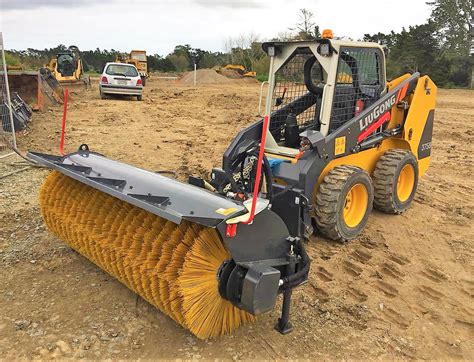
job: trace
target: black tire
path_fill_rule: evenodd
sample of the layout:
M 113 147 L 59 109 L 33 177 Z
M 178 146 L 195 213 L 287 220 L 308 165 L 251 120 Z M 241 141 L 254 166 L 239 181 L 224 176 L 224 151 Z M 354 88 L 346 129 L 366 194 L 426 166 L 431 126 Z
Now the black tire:
M 373 188 L 372 181 L 369 174 L 360 168 L 355 166 L 343 165 L 334 168 L 326 175 L 319 187 L 316 197 L 315 209 L 317 230 L 325 236 L 333 240 L 346 241 L 356 238 L 361 233 L 365 226 L 372 210 L 373 200 Z M 354 197 L 355 201 L 351 202 L 350 211 L 347 206 L 354 189 L 361 193 L 361 197 Z M 356 217 L 350 218 L 346 215 L 352 211 L 356 211 Z M 347 224 L 350 219 L 351 223 Z
M 142 101 L 142 95 L 138 95 L 137 98 L 138 101 Z
M 100 92 L 100 98 L 103 99 L 107 99 L 107 95 L 105 94 L 101 91 Z
M 406 210 L 412 202 L 416 192 L 418 181 L 418 163 L 416 158 L 410 151 L 402 149 L 394 149 L 386 152 L 384 154 L 377 163 L 373 174 L 374 192 L 374 207 L 383 212 L 391 214 L 400 214 Z M 400 186 L 399 181 L 405 180 L 404 187 Z M 402 169 L 405 176 L 401 177 Z

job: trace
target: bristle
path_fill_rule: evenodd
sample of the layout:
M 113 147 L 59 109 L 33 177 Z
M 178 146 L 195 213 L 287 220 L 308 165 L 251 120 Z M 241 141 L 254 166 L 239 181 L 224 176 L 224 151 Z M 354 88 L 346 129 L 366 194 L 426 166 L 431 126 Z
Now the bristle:
M 187 254 L 183 265 L 182 272 L 177 281 L 179 293 L 182 297 L 185 322 L 189 329 L 198 337 L 204 339 L 230 333 L 242 324 L 254 320 L 253 316 L 237 308 L 221 297 L 218 291 L 217 272 L 222 262 L 231 257 L 223 245 L 216 231 L 212 229 L 204 229 L 195 240 Z
M 241 325 L 254 320 L 253 316 L 235 307 L 219 295 L 216 275 L 221 263 L 230 257 L 215 230 L 185 221 L 178 225 L 150 213 L 99 191 L 57 172 L 52 172 L 44 182 L 40 192 L 40 203 L 42 216 L 48 228 L 77 251 L 96 264 L 200 338 L 205 339 L 229 333 Z

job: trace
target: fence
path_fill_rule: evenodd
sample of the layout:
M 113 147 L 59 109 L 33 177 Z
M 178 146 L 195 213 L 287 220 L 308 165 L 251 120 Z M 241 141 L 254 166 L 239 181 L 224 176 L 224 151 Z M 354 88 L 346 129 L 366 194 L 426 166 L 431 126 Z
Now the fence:
M 6 65 L 3 37 L 3 33 L 0 31 L 0 50 L 1 54 L 0 61 L 0 113 L 1 117 L 0 138 L 0 159 L 13 154 L 11 150 L 12 148 L 16 148 L 16 143 L 14 123 L 10 98 L 10 94 L 8 82 L 7 63 Z

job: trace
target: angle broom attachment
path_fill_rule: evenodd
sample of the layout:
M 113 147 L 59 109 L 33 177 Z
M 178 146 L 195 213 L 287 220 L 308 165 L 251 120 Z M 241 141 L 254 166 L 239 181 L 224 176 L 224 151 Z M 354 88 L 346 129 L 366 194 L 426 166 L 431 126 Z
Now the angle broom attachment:
M 41 213 L 48 228 L 68 245 L 124 284 L 201 339 L 211 338 L 230 333 L 241 325 L 255 320 L 254 316 L 236 307 L 219 295 L 217 273 L 222 263 L 230 258 L 216 230 L 185 221 L 178 225 L 104 193 L 55 171 L 47 177 L 40 190 L 40 201 Z

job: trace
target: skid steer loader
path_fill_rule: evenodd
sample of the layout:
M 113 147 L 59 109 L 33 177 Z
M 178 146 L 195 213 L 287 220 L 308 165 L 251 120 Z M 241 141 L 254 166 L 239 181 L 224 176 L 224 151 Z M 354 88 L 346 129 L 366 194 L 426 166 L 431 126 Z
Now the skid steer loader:
M 30 152 L 28 156 L 55 171 L 47 178 L 40 192 L 41 211 L 48 227 L 59 237 L 200 338 L 214 337 L 228 333 L 274 307 L 279 293 L 283 294 L 282 314 L 276 327 L 282 334 L 290 331 L 289 313 L 292 290 L 307 281 L 310 262 L 302 243 L 315 231 L 333 239 L 349 240 L 359 235 L 366 223 L 373 206 L 385 212 L 395 214 L 403 212 L 412 202 L 419 177 L 426 171 L 430 159 L 436 87 L 429 77 L 417 73 L 404 75 L 390 82 L 386 81 L 384 52 L 378 44 L 337 40 L 326 37 L 316 41 L 263 43 L 263 48 L 270 58 L 269 83 L 265 117 L 239 133 L 224 153 L 222 167 L 213 169 L 209 180 L 190 176 L 187 184 L 141 169 L 111 160 L 82 144 L 77 152 L 62 156 Z
M 49 70 L 54 76 L 59 83 L 70 87 L 76 84 L 90 88 L 90 77 L 84 73 L 83 64 L 83 60 L 80 52 L 77 46 L 69 46 L 68 49 L 59 53 L 53 58 L 52 58 L 48 64 L 45 64 L 43 69 Z

